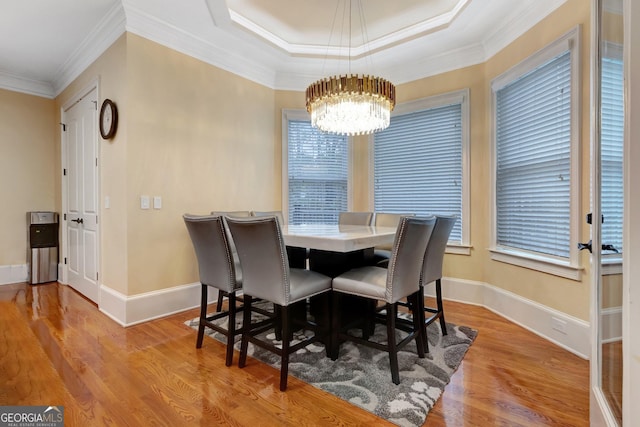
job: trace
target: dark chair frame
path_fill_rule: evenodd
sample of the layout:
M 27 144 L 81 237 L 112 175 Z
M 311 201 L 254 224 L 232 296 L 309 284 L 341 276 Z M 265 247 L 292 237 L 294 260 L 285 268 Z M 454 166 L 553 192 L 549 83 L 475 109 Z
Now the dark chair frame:
M 339 355 L 339 345 L 341 341 L 351 341 L 368 347 L 387 352 L 389 356 L 392 380 L 395 385 L 400 383 L 398 360 L 398 352 L 412 341 L 416 342 L 417 353 L 419 358 L 425 358 L 425 342 L 426 338 L 420 316 L 411 316 L 410 320 L 403 319 L 398 317 L 398 307 L 400 300 L 394 302 L 388 299 L 382 307 L 385 311 L 384 315 L 378 311 L 379 316 L 373 315 L 366 315 L 348 325 L 342 325 L 340 308 L 343 295 L 357 295 L 335 289 L 332 292 L 331 339 L 330 358 L 336 361 Z M 419 298 L 421 294 L 419 283 L 420 272 L 422 264 L 421 260 L 435 222 L 434 218 L 403 217 L 400 221 L 392 250 L 391 271 L 376 266 L 364 267 L 366 269 L 378 269 L 392 275 L 395 274 L 396 262 L 396 257 L 416 257 L 412 252 L 414 248 L 408 249 L 403 248 L 407 234 L 415 233 L 414 229 L 408 232 L 407 223 L 422 223 L 424 227 L 424 235 L 421 242 L 417 243 L 419 260 L 415 260 L 411 263 L 404 263 L 399 269 L 410 266 L 415 268 L 405 280 L 415 283 L 415 291 L 406 297 L 415 307 L 420 306 Z M 386 344 L 376 342 L 369 339 L 373 327 L 372 320 L 386 325 L 387 340 Z M 397 329 L 407 332 L 407 336 L 397 342 L 395 333 Z M 362 329 L 362 336 L 353 335 L 348 331 L 357 328 Z M 362 296 L 365 301 L 372 301 L 374 297 Z M 389 290 L 389 279 L 387 279 L 387 290 Z

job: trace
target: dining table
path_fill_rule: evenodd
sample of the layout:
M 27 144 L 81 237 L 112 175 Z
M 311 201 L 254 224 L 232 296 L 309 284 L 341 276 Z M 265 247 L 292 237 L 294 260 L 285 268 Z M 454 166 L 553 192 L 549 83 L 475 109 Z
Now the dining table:
M 326 224 L 302 224 L 298 225 L 289 224 L 282 227 L 285 245 L 341 253 L 345 253 L 393 243 L 396 227 L 376 226 L 350 225 Z
M 308 268 L 331 277 L 335 277 L 353 268 L 369 265 L 373 262 L 374 247 L 380 245 L 391 245 L 395 239 L 396 227 L 328 224 L 309 224 L 295 225 L 289 224 L 282 227 L 283 239 L 288 248 L 300 248 L 308 253 Z M 371 318 L 371 314 L 375 311 L 375 302 L 351 295 L 343 296 L 342 306 L 350 308 L 343 312 L 341 323 L 345 324 L 362 319 Z M 331 324 L 329 294 L 325 293 L 310 299 L 309 304 L 309 311 L 319 324 L 327 326 Z M 306 309 L 302 306 L 294 311 L 300 311 L 299 316 L 305 316 Z M 328 335 L 324 335 L 321 340 L 329 348 Z
M 375 246 L 392 244 L 395 237 L 396 228 L 384 226 L 345 225 L 331 224 L 308 224 L 294 225 L 290 224 L 282 227 L 283 236 L 286 246 L 304 248 L 308 251 L 308 268 L 332 277 L 336 276 L 352 268 L 370 264 L 373 258 Z

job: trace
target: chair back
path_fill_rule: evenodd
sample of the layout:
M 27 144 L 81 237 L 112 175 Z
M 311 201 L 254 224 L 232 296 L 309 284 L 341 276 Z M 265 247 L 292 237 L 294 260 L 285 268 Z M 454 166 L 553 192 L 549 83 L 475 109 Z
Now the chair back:
M 397 227 L 401 217 L 406 216 L 415 216 L 415 214 L 402 214 L 394 213 L 376 212 L 374 218 L 374 226 L 393 227 Z M 392 246 L 390 243 L 386 245 L 380 245 L 376 246 L 376 250 L 377 249 L 391 250 Z
M 252 211 L 250 216 L 257 217 L 272 216 L 276 216 L 279 222 L 281 227 L 285 225 L 286 225 L 282 211 Z
M 372 222 L 373 212 L 340 212 L 338 222 L 339 225 L 361 225 L 370 226 Z
M 212 211 L 211 214 L 214 215 L 220 215 L 228 217 L 238 217 L 242 218 L 251 216 L 251 212 L 249 211 Z
M 406 216 L 411 217 L 416 215 L 412 213 L 396 213 L 376 212 L 374 218 L 374 226 L 393 227 L 397 227 L 401 217 Z
M 200 216 L 185 214 L 183 218 L 191 239 L 198 262 L 200 283 L 228 292 L 232 292 L 241 288 L 241 283 L 237 278 L 230 246 L 222 217 L 213 215 Z
M 289 266 L 283 238 L 277 216 L 266 216 L 246 219 L 242 218 L 226 218 L 229 229 L 233 237 L 243 273 L 243 292 L 253 297 L 263 299 L 283 306 L 288 305 L 290 296 Z
M 442 277 L 443 260 L 450 234 L 457 220 L 457 216 L 436 216 L 436 222 L 424 255 L 423 269 L 421 279 L 421 284 L 425 285 Z
M 394 241 L 387 271 L 387 278 L 385 298 L 386 302 L 393 303 L 419 290 L 420 281 L 425 251 L 436 221 L 435 217 L 402 217 L 399 222 Z

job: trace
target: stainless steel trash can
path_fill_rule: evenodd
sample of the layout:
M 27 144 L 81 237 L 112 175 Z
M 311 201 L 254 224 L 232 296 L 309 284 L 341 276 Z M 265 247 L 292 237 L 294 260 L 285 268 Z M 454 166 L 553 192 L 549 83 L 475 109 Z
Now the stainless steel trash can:
M 59 218 L 56 212 L 37 211 L 27 213 L 28 231 L 28 256 L 29 279 L 31 284 L 43 283 L 57 281 L 58 257 L 58 244 L 59 246 L 58 234 Z

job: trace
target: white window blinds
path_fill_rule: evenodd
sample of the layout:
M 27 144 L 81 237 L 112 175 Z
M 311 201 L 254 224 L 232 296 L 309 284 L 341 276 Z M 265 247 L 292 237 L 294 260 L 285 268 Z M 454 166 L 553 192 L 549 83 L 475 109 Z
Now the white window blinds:
M 288 219 L 290 224 L 333 223 L 337 223 L 339 211 L 347 211 L 348 203 L 348 155 L 347 136 L 325 134 L 312 127 L 310 121 L 294 120 L 288 120 L 288 180 L 289 196 Z
M 602 243 L 613 245 L 618 251 L 622 252 L 623 202 L 623 143 L 624 133 L 623 86 L 623 62 L 619 59 L 603 58 L 602 63 L 601 98 L 601 204 L 604 221 L 602 225 Z
M 449 215 L 457 215 L 458 219 L 450 236 L 450 242 L 461 243 L 462 236 L 462 107 L 459 103 L 393 116 L 389 128 L 376 134 L 374 140 L 374 207 L 376 212 L 414 213 L 418 215 L 438 214 Z
M 496 244 L 501 246 L 567 258 L 570 254 L 571 152 L 571 52 L 567 51 L 508 84 L 495 92 L 496 112 Z

